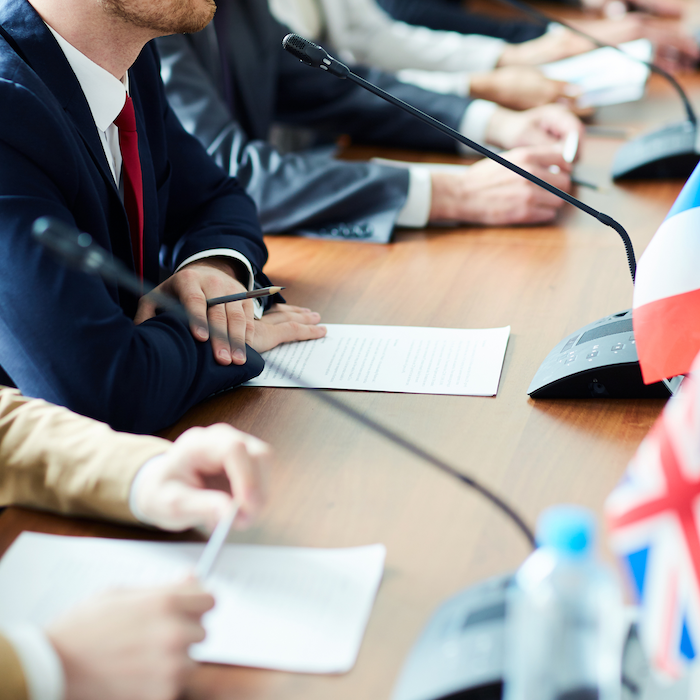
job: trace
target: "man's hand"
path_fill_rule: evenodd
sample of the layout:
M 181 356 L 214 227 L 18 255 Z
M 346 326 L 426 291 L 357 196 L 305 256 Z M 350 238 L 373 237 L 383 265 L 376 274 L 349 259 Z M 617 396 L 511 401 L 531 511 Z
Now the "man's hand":
M 431 221 L 449 220 L 496 226 L 544 223 L 552 220 L 564 202 L 554 195 L 533 184 L 495 162 L 483 159 L 460 174 L 435 172 L 432 176 L 432 194 Z M 504 153 L 503 157 L 565 191 L 570 189 L 570 176 L 571 164 L 564 161 L 560 150 L 552 147 L 544 148 L 523 148 Z M 558 172 L 551 172 L 550 168 Z
M 693 68 L 700 58 L 700 52 L 696 41 L 679 27 L 677 23 L 649 18 L 639 14 L 628 14 L 621 18 L 608 20 L 578 20 L 571 24 L 604 43 L 614 45 L 641 38 L 647 38 L 654 44 L 655 50 L 654 61 L 662 68 L 671 72 Z
M 131 495 L 139 514 L 146 523 L 168 530 L 178 531 L 201 525 L 213 530 L 216 525 L 228 512 L 235 497 L 239 507 L 235 522 L 237 528 L 245 527 L 258 514 L 266 498 L 266 478 L 272 463 L 272 450 L 267 444 L 224 423 L 204 428 L 192 428 L 183 433 L 164 454 L 147 463 L 139 473 Z
M 320 321 L 320 315 L 310 309 L 284 304 L 274 304 L 255 324 L 255 336 L 250 346 L 261 353 L 287 342 L 317 339 L 325 336 L 327 331 L 326 327 L 317 325 Z
M 61 659 L 66 679 L 66 700 L 173 700 L 180 695 L 187 673 L 195 666 L 188 656 L 188 646 L 204 640 L 205 632 L 201 622 L 202 615 L 214 606 L 214 599 L 193 580 L 179 585 L 150 590 L 116 591 L 100 595 L 53 622 L 45 632 Z
M 319 314 L 308 309 L 286 305 L 277 305 L 260 320 L 254 320 L 253 300 L 220 304 L 207 309 L 206 299 L 247 291 L 245 287 L 235 279 L 233 269 L 226 258 L 208 258 L 188 265 L 157 287 L 157 291 L 178 298 L 194 319 L 190 327 L 196 340 L 205 341 L 210 337 L 215 358 L 221 365 L 237 364 L 241 365 L 246 363 L 246 344 L 261 353 L 282 343 L 319 338 L 325 335 L 326 329 L 318 325 L 320 318 Z M 148 294 L 141 297 L 134 323 L 139 324 L 156 315 L 157 306 Z
M 681 19 L 685 13 L 687 4 L 682 0 L 582 0 L 582 6 L 589 11 L 599 11 L 604 17 L 615 18 L 625 15 L 627 11 L 638 11 L 662 17 Z
M 486 136 L 487 141 L 502 148 L 509 149 L 524 146 L 562 145 L 571 132 L 578 132 L 581 142 L 584 137 L 584 130 L 581 121 L 562 105 L 546 105 L 520 112 L 499 108 L 495 111 L 487 127 Z
M 673 71 L 688 68 L 695 65 L 700 57 L 700 51 L 695 40 L 671 23 L 651 19 L 635 14 L 629 14 L 619 19 L 599 20 L 585 20 L 571 21 L 572 25 L 603 43 L 614 45 L 641 38 L 647 38 L 654 43 L 656 52 L 655 59 L 663 69 Z M 499 60 L 498 66 L 527 65 L 539 65 L 596 49 L 595 43 L 565 29 L 546 33 L 542 37 L 518 44 L 507 45 Z
M 206 299 L 248 291 L 246 287 L 236 279 L 231 262 L 225 258 L 212 257 L 190 263 L 157 287 L 157 291 L 178 298 L 192 317 L 191 330 L 194 337 L 203 342 L 211 337 L 211 344 L 217 363 L 224 365 L 236 364 L 243 365 L 246 361 L 246 342 L 250 343 L 254 330 L 254 308 L 252 300 L 217 305 L 207 309 Z M 148 294 L 140 299 L 134 322 L 139 324 L 156 315 L 157 306 Z
M 520 65 L 540 65 L 589 51 L 597 47 L 592 42 L 563 28 L 562 30 L 548 32 L 537 38 L 517 44 L 510 44 L 506 46 L 498 62 L 498 67 Z
M 548 78 L 538 69 L 530 66 L 511 66 L 496 69 L 491 72 L 471 74 L 470 79 L 470 96 L 476 99 L 484 99 L 514 110 L 524 110 L 552 103 L 559 103 L 574 109 L 576 98 L 582 91 L 578 86 Z

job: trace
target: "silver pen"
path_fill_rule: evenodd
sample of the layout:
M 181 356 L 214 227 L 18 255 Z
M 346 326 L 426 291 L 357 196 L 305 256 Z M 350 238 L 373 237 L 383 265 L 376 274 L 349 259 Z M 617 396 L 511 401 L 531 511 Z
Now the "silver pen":
M 194 569 L 194 574 L 201 583 L 209 576 L 216 562 L 229 533 L 239 509 L 238 501 L 234 501 L 228 514 L 221 519 L 212 533 Z

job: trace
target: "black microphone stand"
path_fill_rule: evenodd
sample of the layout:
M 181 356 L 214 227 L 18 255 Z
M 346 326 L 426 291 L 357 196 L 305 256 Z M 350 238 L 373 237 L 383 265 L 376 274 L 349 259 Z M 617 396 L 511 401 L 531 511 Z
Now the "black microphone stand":
M 562 341 L 547 355 L 526 392 L 533 398 L 667 398 L 680 386 L 680 377 L 646 386 L 643 381 L 634 341 L 631 309 L 604 318 L 586 326 Z M 636 271 L 636 263 L 630 237 L 617 221 L 585 204 L 571 195 L 526 171 L 425 113 L 397 98 L 355 74 L 344 64 L 331 56 L 321 47 L 295 34 L 288 34 L 283 41 L 283 48 L 307 65 L 323 70 L 341 79 L 348 79 L 496 162 L 555 195 L 617 231 L 624 242 L 633 283 Z

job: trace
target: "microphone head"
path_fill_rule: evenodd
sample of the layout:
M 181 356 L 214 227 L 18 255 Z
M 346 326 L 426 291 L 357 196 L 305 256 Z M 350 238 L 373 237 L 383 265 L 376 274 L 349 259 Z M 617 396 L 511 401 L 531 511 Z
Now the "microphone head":
M 312 67 L 319 68 L 324 67 L 324 58 L 329 64 L 330 60 L 329 55 L 323 48 L 312 42 L 294 33 L 289 33 L 282 41 L 283 48 L 304 63 Z

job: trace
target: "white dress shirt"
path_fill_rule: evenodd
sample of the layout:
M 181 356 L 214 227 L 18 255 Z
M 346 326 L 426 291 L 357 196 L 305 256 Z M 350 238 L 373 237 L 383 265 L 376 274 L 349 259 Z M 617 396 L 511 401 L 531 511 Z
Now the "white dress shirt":
M 465 35 L 457 32 L 434 30 L 397 21 L 381 9 L 374 0 L 269 0 L 271 10 L 279 20 L 307 39 L 328 41 L 344 60 L 380 68 L 392 72 L 407 68 L 435 71 L 457 72 L 490 70 L 495 67 L 507 44 L 504 40 L 480 35 Z

